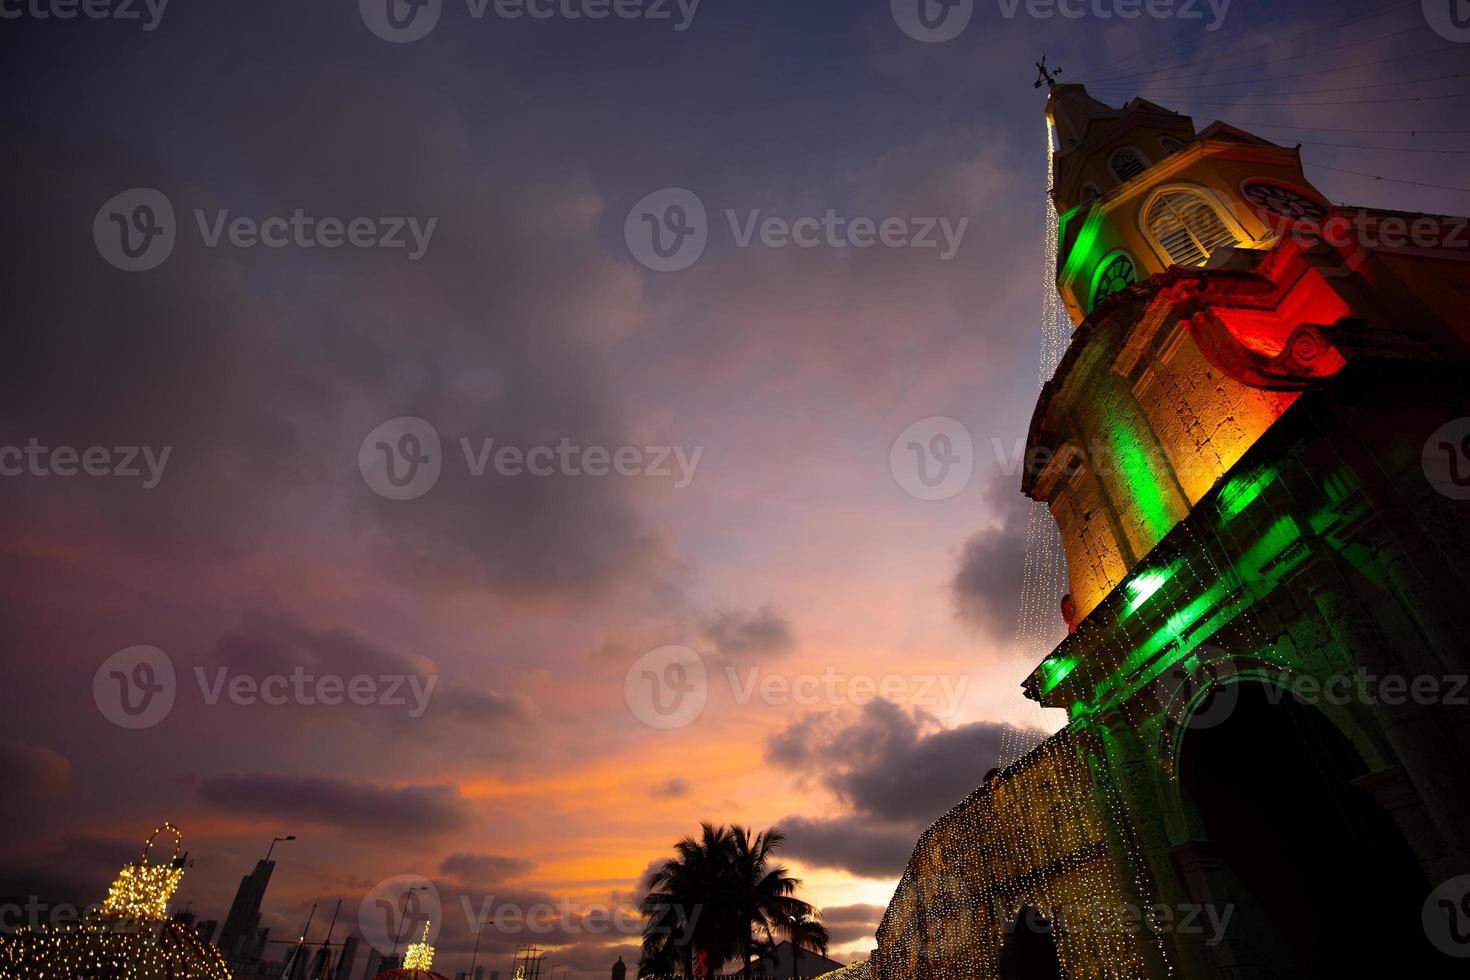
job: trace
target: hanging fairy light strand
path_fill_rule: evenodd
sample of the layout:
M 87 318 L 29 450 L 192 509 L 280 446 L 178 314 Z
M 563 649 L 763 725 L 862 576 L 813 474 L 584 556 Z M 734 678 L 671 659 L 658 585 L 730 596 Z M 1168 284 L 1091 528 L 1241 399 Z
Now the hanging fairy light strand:
M 1066 571 L 1059 531 L 1045 503 L 1031 501 L 1027 510 L 1020 601 L 1008 677 L 1018 683 L 1048 654 L 1059 637 L 1057 605 L 1065 588 Z M 1055 133 L 1050 118 L 1046 122 L 1046 172 L 1044 192 L 1044 244 L 1038 390 L 1052 378 L 1066 350 L 1073 325 L 1055 283 L 1059 248 L 1059 217 L 1050 193 L 1054 180 Z M 1033 733 L 1046 725 L 1041 706 L 1019 697 L 1012 701 L 1002 739 L 1001 766 L 1016 761 L 1034 746 Z

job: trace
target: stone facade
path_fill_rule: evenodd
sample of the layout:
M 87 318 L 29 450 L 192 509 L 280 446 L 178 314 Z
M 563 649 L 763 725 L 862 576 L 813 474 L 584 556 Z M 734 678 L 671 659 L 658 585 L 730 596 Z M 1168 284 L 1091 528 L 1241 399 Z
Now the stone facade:
M 1114 865 L 1107 827 L 1092 796 L 1075 792 L 1090 781 L 1076 740 L 1063 731 L 990 780 L 933 825 L 921 839 L 878 933 L 878 954 L 873 961 L 884 980 L 965 980 L 1000 976 L 1009 937 L 1035 924 L 1042 909 L 1068 977 L 1099 979 L 1136 974 L 1144 967 L 1143 937 L 1106 921 L 1126 905 L 1128 893 Z

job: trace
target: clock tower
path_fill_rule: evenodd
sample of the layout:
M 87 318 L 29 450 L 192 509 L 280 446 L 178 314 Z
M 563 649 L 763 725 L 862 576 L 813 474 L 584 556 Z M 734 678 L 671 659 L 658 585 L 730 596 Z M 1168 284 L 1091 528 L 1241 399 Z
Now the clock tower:
M 1054 283 L 1074 326 L 1031 419 L 1020 491 L 1046 506 L 1058 529 L 1071 595 L 1042 597 L 1065 610 L 1067 634 L 1022 681 L 1024 696 L 1067 716 L 1064 728 L 989 777 L 921 836 L 877 936 L 879 980 L 992 980 L 1006 976 L 1242 978 L 1459 975 L 1470 943 L 1470 711 L 1453 686 L 1470 671 L 1470 389 L 1470 220 L 1331 203 L 1305 176 L 1300 152 L 1219 121 L 1206 126 L 1141 98 L 1114 108 L 1044 69 L 1057 227 Z M 1129 909 L 1167 910 L 1169 917 L 1120 930 L 1111 915 Z

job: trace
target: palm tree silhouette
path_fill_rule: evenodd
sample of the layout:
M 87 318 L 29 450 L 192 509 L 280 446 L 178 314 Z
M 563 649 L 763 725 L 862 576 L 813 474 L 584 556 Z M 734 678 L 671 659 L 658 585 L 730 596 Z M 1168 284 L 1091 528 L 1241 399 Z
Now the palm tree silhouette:
M 675 855 L 652 872 L 641 910 L 645 918 L 641 971 L 651 973 L 680 963 L 685 977 L 694 977 L 696 961 L 713 970 L 737 954 L 742 958 L 743 977 L 750 980 L 758 933 L 772 946 L 777 931 L 791 936 L 792 923 L 805 922 L 799 929 L 818 930 L 825 950 L 826 931 L 813 920 L 814 908 L 794 895 L 801 884 L 785 867 L 775 863 L 773 854 L 786 840 L 776 829 L 756 833 L 746 827 L 703 824 L 698 837 L 685 837 L 674 845 Z M 818 933 L 809 931 L 802 933 L 814 950 Z
M 801 980 L 801 957 L 803 949 L 808 949 L 820 956 L 826 957 L 830 944 L 830 935 L 825 926 L 814 918 L 812 912 L 809 908 L 807 911 L 793 917 L 782 925 L 782 930 L 793 947 L 794 967 L 794 980 Z
M 649 878 L 649 891 L 641 908 L 646 920 L 643 944 L 645 959 L 671 960 L 682 964 L 685 977 L 693 977 L 695 960 L 720 963 L 734 953 L 737 944 L 729 928 L 729 884 L 732 847 L 730 829 L 705 822 L 698 837 L 686 836 L 674 845 L 675 857 L 664 862 Z
M 801 882 L 791 876 L 786 868 L 773 863 L 773 852 L 785 842 L 785 836 L 775 829 L 757 833 L 743 827 L 733 826 L 730 831 L 733 928 L 738 928 L 744 980 L 751 978 L 751 956 L 755 943 L 754 933 L 760 931 L 768 940 L 773 939 L 773 933 L 791 920 L 803 916 L 810 917 L 813 912 L 812 906 L 794 897 Z

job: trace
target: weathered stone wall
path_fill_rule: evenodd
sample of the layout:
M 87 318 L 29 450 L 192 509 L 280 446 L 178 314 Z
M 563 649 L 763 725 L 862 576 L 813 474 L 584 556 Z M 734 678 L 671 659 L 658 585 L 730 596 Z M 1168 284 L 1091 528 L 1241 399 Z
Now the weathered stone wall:
M 1118 315 L 1100 323 L 1088 339 L 1089 351 L 1069 366 L 1047 409 L 1050 418 L 1066 421 L 1066 442 L 1078 453 L 1076 461 L 1043 491 L 1061 533 L 1069 571 L 1069 583 L 1080 616 L 1086 616 L 1231 468 L 1297 398 L 1297 394 L 1262 391 L 1225 376 L 1211 366 L 1188 331 L 1180 323 L 1139 324 L 1136 309 L 1120 309 Z
M 1010 928 L 1022 909 L 1036 909 L 1051 923 L 1066 976 L 1080 980 L 1142 976 L 1144 963 L 1139 936 L 1125 929 L 1097 925 L 1131 900 L 1115 872 L 1104 826 L 1095 806 L 1090 775 L 1066 732 L 1056 735 L 966 799 L 933 825 L 921 838 L 878 933 L 878 950 L 872 962 L 880 980 L 998 980 Z

